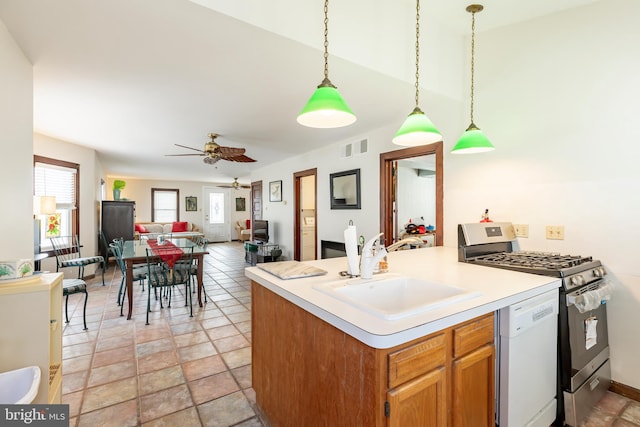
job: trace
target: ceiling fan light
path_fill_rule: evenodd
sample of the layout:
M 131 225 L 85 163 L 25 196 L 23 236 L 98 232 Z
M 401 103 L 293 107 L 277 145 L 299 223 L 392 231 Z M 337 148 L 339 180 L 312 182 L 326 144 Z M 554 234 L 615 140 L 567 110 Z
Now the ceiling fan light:
M 391 141 L 395 144 L 402 146 L 410 146 L 408 147 L 423 145 L 442 141 L 443 139 L 440 133 L 436 128 L 428 117 L 418 108 L 417 106 L 406 119 Z
M 297 121 L 302 125 L 315 128 L 335 128 L 350 125 L 356 121 L 356 116 L 348 106 L 334 85 L 326 78 L 317 88 L 310 98 L 305 106 L 297 117 Z
M 496 149 L 483 132 L 472 123 L 471 123 L 454 147 L 451 152 L 453 154 L 470 154 L 486 152 Z

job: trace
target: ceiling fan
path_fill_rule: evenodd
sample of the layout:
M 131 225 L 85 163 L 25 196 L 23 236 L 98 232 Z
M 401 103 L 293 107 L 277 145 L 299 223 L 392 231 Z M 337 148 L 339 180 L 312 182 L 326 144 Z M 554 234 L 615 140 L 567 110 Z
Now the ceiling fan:
M 245 148 L 238 148 L 222 146 L 218 145 L 215 140 L 219 135 L 215 133 L 209 133 L 208 136 L 211 139 L 205 145 L 203 150 L 198 149 L 178 144 L 173 144 L 179 147 L 193 150 L 199 152 L 198 154 L 194 153 L 182 154 L 170 154 L 165 156 L 204 156 L 203 163 L 214 164 L 220 160 L 224 160 L 238 162 L 253 162 L 257 161 L 245 155 Z
M 232 183 L 228 185 L 220 185 L 217 187 L 224 188 L 232 188 L 236 190 L 240 188 L 251 188 L 251 186 L 249 185 L 241 184 L 238 182 L 238 178 L 236 177 Z

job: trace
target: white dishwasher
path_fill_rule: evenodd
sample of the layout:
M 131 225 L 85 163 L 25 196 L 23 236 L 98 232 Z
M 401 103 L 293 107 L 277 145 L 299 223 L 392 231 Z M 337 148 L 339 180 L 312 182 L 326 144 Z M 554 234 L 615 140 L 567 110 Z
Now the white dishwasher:
M 499 427 L 547 427 L 553 423 L 556 417 L 557 371 L 557 336 L 559 293 L 557 289 L 520 302 L 500 310 L 498 318 L 499 338 L 497 380 L 497 419 Z

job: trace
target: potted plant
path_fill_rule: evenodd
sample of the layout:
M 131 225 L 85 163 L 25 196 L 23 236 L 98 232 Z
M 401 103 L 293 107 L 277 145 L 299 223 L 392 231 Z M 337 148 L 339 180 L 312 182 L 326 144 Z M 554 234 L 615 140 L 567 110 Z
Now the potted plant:
M 122 180 L 114 180 L 113 185 L 113 196 L 114 200 L 120 200 L 120 198 L 121 190 L 125 188 L 126 184 L 126 182 Z

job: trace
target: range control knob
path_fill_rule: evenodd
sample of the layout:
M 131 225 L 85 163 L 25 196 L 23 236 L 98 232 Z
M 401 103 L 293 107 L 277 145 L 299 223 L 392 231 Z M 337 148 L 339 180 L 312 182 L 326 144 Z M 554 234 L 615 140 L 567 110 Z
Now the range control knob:
M 606 275 L 606 271 L 604 267 L 600 266 L 601 267 L 598 267 L 599 272 L 600 270 L 601 276 L 602 277 L 604 277 Z
M 584 279 L 582 275 L 576 275 L 572 277 L 571 276 L 570 282 L 574 287 L 577 286 L 584 284 Z
M 599 268 L 595 268 L 594 267 L 593 272 L 594 277 L 598 278 L 602 277 L 602 272 Z

